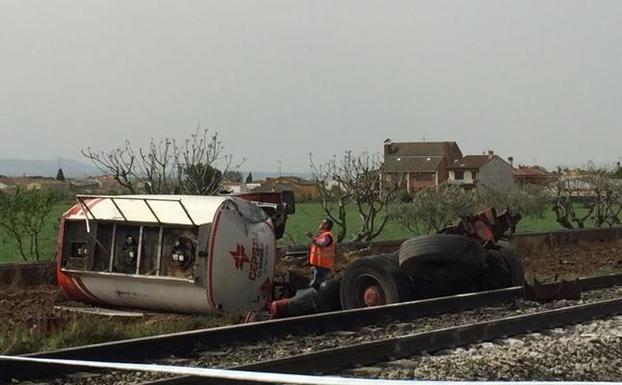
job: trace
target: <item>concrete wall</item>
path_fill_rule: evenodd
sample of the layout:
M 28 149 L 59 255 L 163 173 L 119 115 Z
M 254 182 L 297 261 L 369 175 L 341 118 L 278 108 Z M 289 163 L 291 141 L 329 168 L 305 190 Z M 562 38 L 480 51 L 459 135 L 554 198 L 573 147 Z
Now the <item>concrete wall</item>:
M 502 159 L 495 155 L 492 159 L 479 169 L 478 183 L 494 187 L 501 186 L 510 186 L 513 182 L 513 171 L 510 165 Z
M 515 234 L 511 241 L 518 251 L 525 254 L 529 254 L 542 249 L 553 249 L 564 245 L 575 244 L 581 241 L 602 242 L 613 241 L 622 238 L 622 227 L 614 227 L 612 228 L 590 229 L 562 230 L 547 232 L 528 232 Z

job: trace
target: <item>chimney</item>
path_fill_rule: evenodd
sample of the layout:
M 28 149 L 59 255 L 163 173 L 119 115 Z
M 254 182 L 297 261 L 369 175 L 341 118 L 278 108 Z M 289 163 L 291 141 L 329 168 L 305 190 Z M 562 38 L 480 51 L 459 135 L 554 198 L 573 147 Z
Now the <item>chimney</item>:
M 492 150 L 488 150 L 488 159 L 492 159 L 494 154 L 494 151 Z
M 507 158 L 508 162 L 510 165 L 511 166 L 513 167 L 513 162 L 514 158 L 511 156 Z

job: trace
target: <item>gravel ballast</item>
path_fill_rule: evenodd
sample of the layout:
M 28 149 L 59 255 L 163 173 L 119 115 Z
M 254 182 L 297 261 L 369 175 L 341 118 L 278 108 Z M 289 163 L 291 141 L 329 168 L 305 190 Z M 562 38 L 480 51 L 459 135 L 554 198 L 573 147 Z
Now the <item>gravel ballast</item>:
M 357 330 L 338 331 L 321 335 L 291 335 L 284 338 L 276 338 L 253 344 L 198 348 L 186 356 L 160 359 L 155 362 L 161 364 L 201 367 L 230 367 L 279 358 L 285 358 L 292 355 L 406 335 L 442 328 L 500 318 L 527 314 L 561 307 L 622 297 L 622 288 L 617 287 L 583 293 L 583 298 L 577 301 L 561 300 L 542 304 L 536 302 L 521 300 L 513 303 L 490 307 L 417 319 L 408 322 L 396 321 L 383 325 L 369 325 Z M 77 385 L 91 383 L 120 385 L 155 380 L 167 376 L 157 373 L 146 373 L 113 371 L 106 374 L 81 373 L 67 377 L 48 380 L 49 383 Z M 417 373 L 413 362 L 419 362 L 420 357 L 411 360 L 399 360 L 397 365 L 388 363 L 384 367 L 360 368 L 348 373 L 365 377 L 402 378 L 415 378 L 419 375 L 432 379 L 450 378 L 442 370 L 438 371 L 440 377 L 431 377 L 437 372 L 434 366 L 428 372 Z M 532 357 L 532 353 L 526 354 L 511 353 L 507 356 L 515 358 L 511 365 L 502 358 L 499 362 L 507 366 L 522 366 L 530 361 L 516 361 L 517 357 Z M 479 361 L 496 360 L 493 356 L 483 355 L 475 361 L 465 360 L 465 367 L 472 364 L 474 368 L 483 367 Z M 498 346 L 493 343 L 487 342 L 478 347 L 469 348 L 469 356 L 476 351 L 471 350 L 481 348 L 482 352 L 487 353 Z M 442 368 L 444 364 L 447 370 L 455 369 L 450 358 L 444 363 L 437 364 Z M 470 373 L 460 366 L 459 373 Z M 481 378 L 473 372 L 469 378 Z M 604 357 L 610 358 L 610 354 L 603 351 Z M 521 342 L 516 342 L 516 349 L 520 348 Z M 552 342 L 549 347 L 557 345 Z M 523 341 L 522 345 L 530 345 Z M 455 354 L 461 353 L 459 348 Z M 539 360 L 534 358 L 535 364 Z M 578 365 L 577 370 L 583 368 Z

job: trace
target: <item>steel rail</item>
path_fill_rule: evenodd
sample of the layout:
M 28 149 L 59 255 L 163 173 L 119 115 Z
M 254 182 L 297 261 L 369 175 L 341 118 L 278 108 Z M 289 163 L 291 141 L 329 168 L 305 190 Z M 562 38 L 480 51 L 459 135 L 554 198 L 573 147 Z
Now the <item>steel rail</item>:
M 523 315 L 502 318 L 424 332 L 376 341 L 296 355 L 290 357 L 233 367 L 229 369 L 262 372 L 297 374 L 311 374 L 320 375 L 333 374 L 357 366 L 364 366 L 413 356 L 424 352 L 432 352 L 516 335 L 578 323 L 588 320 L 607 317 L 622 313 L 622 297 L 588 304 L 577 305 Z M 245 381 L 239 380 L 231 381 L 194 376 L 185 376 L 143 383 L 143 385 L 193 385 L 226 384 L 247 385 L 256 384 L 258 381 Z
M 24 355 L 28 357 L 73 359 L 125 362 L 150 360 L 173 355 L 188 354 L 198 345 L 206 349 L 232 343 L 254 343 L 264 339 L 291 335 L 315 334 L 339 330 L 345 330 L 365 325 L 403 319 L 413 319 L 450 312 L 455 312 L 513 301 L 522 297 L 523 287 L 512 287 L 492 291 L 464 294 L 367 308 L 316 314 L 244 324 L 218 327 L 213 328 L 97 344 Z M 76 370 L 76 368 L 21 362 L 0 361 L 0 378 L 35 378 L 57 374 L 65 374 Z M 619 283 L 622 285 L 622 274 Z
M 295 335 L 316 334 L 397 320 L 408 320 L 446 313 L 456 312 L 513 301 L 523 296 L 523 287 L 511 287 L 492 291 L 465 294 L 359 309 L 317 314 L 245 324 L 227 326 L 112 342 L 96 344 L 45 352 L 23 355 L 30 357 L 93 360 L 121 362 L 146 361 L 173 355 L 188 354 L 196 345 L 206 349 L 232 343 L 251 343 L 260 341 L 266 338 L 282 337 L 290 334 Z M 0 361 L 0 379 L 15 378 L 33 378 L 70 373 L 80 368 L 53 366 L 20 362 Z M 579 283 L 583 290 L 591 290 L 622 285 L 622 273 L 581 279 Z

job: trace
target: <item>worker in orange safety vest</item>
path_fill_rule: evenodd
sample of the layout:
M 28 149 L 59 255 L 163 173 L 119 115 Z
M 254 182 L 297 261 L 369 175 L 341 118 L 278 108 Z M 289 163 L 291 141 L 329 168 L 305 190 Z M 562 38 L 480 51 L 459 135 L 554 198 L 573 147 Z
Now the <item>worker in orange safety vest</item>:
M 308 260 L 313 269 L 313 278 L 309 286 L 318 289 L 320 284 L 325 281 L 328 275 L 333 268 L 335 263 L 335 254 L 336 244 L 331 230 L 334 223 L 329 219 L 325 217 L 320 223 L 318 227 L 319 232 L 315 235 L 308 231 L 305 234 L 311 239 L 311 243 Z

